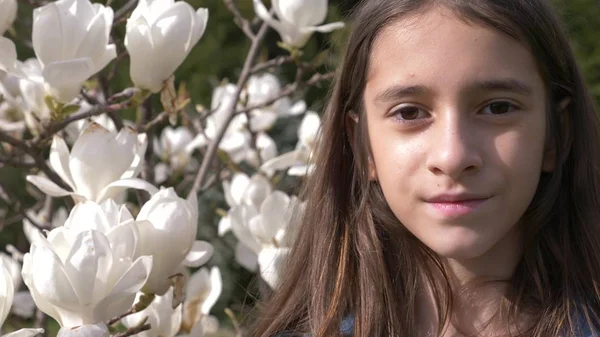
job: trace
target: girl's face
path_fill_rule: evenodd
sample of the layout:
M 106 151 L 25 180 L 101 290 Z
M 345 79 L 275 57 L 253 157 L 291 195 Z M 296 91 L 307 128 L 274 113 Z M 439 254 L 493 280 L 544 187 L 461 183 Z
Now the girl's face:
M 441 256 L 456 259 L 470 259 L 482 256 L 498 246 L 515 247 L 520 243 L 517 224 L 533 198 L 542 170 L 552 170 L 551 155 L 545 155 L 546 101 L 544 85 L 533 56 L 525 46 L 512 38 L 492 29 L 462 21 L 448 11 L 435 9 L 389 25 L 380 33 L 372 50 L 370 67 L 364 97 L 374 176 L 379 182 L 389 206 L 403 225 L 426 245 Z

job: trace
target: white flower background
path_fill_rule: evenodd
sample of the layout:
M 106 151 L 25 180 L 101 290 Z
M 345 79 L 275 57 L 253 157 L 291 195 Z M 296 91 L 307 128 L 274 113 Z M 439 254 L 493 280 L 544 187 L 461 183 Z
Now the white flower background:
M 85 0 L 0 0 L 0 177 L 0 204 L 0 217 L 3 228 L 0 279 L 0 322 L 5 322 L 3 332 L 11 335 L 82 336 L 234 336 L 246 333 L 241 323 L 254 304 L 247 298 L 268 296 L 278 285 L 298 228 L 296 220 L 305 209 L 297 187 L 314 168 L 311 160 L 320 129 L 324 95 L 315 96 L 310 90 L 324 92 L 328 86 L 337 52 L 336 47 L 320 45 L 334 35 L 343 33 L 344 23 L 332 21 L 328 0 L 273 0 L 269 2 L 226 0 L 209 4 L 170 0 L 119 0 L 104 2 Z M 237 33 L 239 55 L 227 56 L 223 20 Z M 212 72 L 210 61 L 222 56 L 223 60 L 235 59 L 224 76 Z M 220 54 L 202 55 L 203 44 L 216 44 Z

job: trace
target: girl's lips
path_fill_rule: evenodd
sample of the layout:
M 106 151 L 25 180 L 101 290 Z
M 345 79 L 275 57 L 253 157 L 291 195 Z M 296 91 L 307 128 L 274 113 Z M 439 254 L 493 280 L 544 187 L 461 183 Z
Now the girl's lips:
M 440 214 L 445 217 L 454 217 L 463 216 L 473 212 L 490 198 L 485 198 L 483 199 L 476 199 L 457 201 L 430 201 L 426 203 L 433 208 L 436 213 Z

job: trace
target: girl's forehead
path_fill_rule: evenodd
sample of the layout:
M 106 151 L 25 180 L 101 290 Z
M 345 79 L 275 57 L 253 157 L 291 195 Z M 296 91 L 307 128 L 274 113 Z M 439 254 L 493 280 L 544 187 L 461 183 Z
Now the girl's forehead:
M 534 56 L 524 44 L 498 30 L 479 24 L 468 22 L 441 8 L 434 8 L 427 11 L 398 20 L 389 24 L 380 31 L 371 49 L 367 81 L 367 86 L 375 87 L 386 86 L 400 82 L 416 82 L 429 87 L 460 88 L 476 82 L 500 79 L 516 80 L 531 87 L 543 85 Z

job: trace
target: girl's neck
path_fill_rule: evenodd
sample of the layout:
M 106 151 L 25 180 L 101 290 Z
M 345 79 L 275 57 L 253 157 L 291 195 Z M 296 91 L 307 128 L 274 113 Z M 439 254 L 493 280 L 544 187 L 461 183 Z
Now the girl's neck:
M 443 337 L 476 336 L 508 336 L 509 330 L 516 328 L 497 315 L 501 302 L 506 296 L 508 290 L 509 282 L 522 255 L 522 242 L 520 226 L 516 226 L 505 237 L 483 255 L 467 260 L 461 260 L 448 258 L 443 260 L 453 292 L 453 305 L 450 315 L 450 319 L 444 330 Z M 419 336 L 436 336 L 438 329 L 437 310 L 430 285 L 424 281 L 418 298 L 417 309 L 417 316 L 420 332 Z

